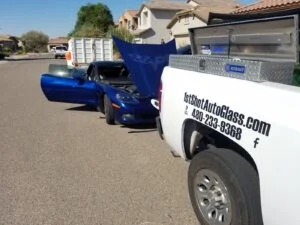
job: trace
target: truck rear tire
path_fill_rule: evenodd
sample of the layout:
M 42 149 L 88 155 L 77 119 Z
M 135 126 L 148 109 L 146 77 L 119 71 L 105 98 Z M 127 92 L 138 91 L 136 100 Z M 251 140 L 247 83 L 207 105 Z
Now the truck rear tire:
M 188 172 L 188 183 L 190 199 L 196 215 L 201 225 L 263 225 L 262 218 L 260 200 L 259 178 L 257 173 L 250 163 L 238 154 L 231 150 L 225 149 L 220 149 L 214 148 L 198 153 L 191 161 Z
M 114 115 L 113 108 L 110 100 L 107 96 L 106 94 L 104 97 L 104 111 L 105 115 L 106 123 L 111 125 L 115 124 Z

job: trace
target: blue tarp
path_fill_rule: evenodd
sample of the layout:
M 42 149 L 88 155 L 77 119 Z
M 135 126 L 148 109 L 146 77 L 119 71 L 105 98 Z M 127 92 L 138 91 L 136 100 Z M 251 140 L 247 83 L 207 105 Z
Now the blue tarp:
M 160 80 L 164 67 L 168 65 L 169 57 L 170 54 L 176 54 L 176 44 L 174 39 L 167 43 L 161 44 L 142 44 L 130 43 L 113 36 L 114 43 L 115 43 L 131 75 L 131 78 L 137 87 L 138 91 L 145 96 L 156 97 Z

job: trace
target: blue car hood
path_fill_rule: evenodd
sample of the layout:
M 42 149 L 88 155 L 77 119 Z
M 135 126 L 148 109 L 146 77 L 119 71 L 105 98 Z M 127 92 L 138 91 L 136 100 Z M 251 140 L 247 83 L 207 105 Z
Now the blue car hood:
M 140 44 L 130 43 L 113 36 L 114 43 L 115 43 L 123 59 L 126 66 L 130 73 L 131 78 L 135 84 L 140 94 L 151 97 L 156 97 L 162 73 L 164 67 L 168 65 L 169 59 L 169 55 L 177 53 L 175 40 L 162 44 Z

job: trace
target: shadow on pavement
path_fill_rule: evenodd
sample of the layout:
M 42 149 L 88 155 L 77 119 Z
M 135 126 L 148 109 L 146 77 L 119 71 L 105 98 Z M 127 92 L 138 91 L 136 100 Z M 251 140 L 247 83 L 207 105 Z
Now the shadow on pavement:
M 72 111 L 85 111 L 96 112 L 97 110 L 92 107 L 84 105 L 82 106 L 80 106 L 72 107 L 65 110 Z
M 140 133 L 155 132 L 157 131 L 155 123 L 146 124 L 142 124 L 126 125 L 117 123 L 114 125 L 118 125 L 122 128 L 126 128 L 129 129 L 128 133 Z M 90 106 L 82 105 L 83 106 L 79 106 L 68 108 L 65 110 L 72 111 L 80 111 L 93 112 L 97 112 L 97 109 L 94 108 Z M 101 115 L 100 114 L 99 119 L 105 120 L 105 116 Z M 112 126 L 111 124 L 110 126 Z
M 152 129 L 150 130 L 135 130 L 127 132 L 130 134 L 139 133 L 155 132 L 158 131 L 156 129 Z
M 121 125 L 121 128 L 128 128 L 131 130 L 127 132 L 130 133 L 140 133 L 155 132 L 157 131 L 156 126 L 156 124 L 154 123 L 152 124 L 145 124 L 129 125 Z

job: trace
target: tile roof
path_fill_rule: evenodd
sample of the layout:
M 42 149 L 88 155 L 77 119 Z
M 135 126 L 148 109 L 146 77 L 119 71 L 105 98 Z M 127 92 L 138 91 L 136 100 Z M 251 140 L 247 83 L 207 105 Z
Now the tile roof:
M 227 6 L 221 5 L 220 6 L 216 5 L 204 6 L 199 5 L 189 10 L 183 10 L 179 12 L 176 13 L 167 26 L 167 29 L 170 29 L 177 21 L 180 17 L 188 15 L 195 16 L 199 19 L 206 23 L 208 20 L 209 14 L 210 12 L 217 13 L 230 13 L 237 7 L 234 5 L 225 5 Z M 215 0 L 210 0 L 213 1 Z
M 300 4 L 300 0 L 261 0 L 257 2 L 256 3 L 245 6 L 238 9 L 233 12 L 234 14 L 241 13 L 248 13 L 255 12 L 264 11 L 272 9 L 276 10 L 277 9 L 287 9 L 291 7 L 296 6 L 295 8 L 299 8 Z
M 146 7 L 150 9 L 164 10 L 173 11 L 177 11 L 184 10 L 192 8 L 189 4 L 181 2 L 178 2 L 166 0 L 152 0 L 143 4 L 142 5 L 140 9 L 138 14 L 140 14 L 143 8 Z
M 188 2 L 193 1 L 199 5 L 202 6 L 215 6 L 219 8 L 220 8 L 220 6 L 232 7 L 232 6 L 236 7 L 234 6 L 243 5 L 237 0 L 189 0 L 191 1 L 186 1 Z
M 206 23 L 207 23 L 209 16 L 209 14 L 210 12 L 215 13 L 230 13 L 235 9 L 232 7 L 214 7 L 210 6 L 212 7 L 201 7 L 198 9 L 194 11 L 194 14 L 200 19 Z
M 49 39 L 48 44 L 67 44 L 68 43 L 68 39 L 66 38 L 58 37 L 60 38 L 55 38 Z
M 3 41 L 14 41 L 12 40 L 13 36 L 6 34 L 0 34 L 0 40 Z
M 12 42 L 14 41 L 6 37 L 1 37 L 0 35 L 0 41 L 11 42 Z
M 127 10 L 127 13 L 133 17 L 136 17 L 139 11 L 137 10 Z

